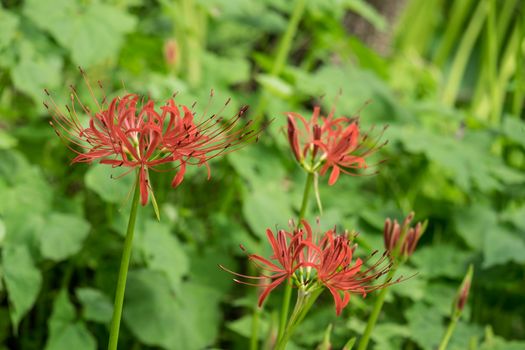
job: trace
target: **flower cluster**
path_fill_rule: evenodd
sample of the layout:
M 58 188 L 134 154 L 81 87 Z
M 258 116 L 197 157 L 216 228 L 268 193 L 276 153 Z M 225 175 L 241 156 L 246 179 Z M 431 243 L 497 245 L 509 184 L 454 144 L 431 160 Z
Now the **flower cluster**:
M 222 266 L 223 269 L 239 277 L 250 280 L 258 281 L 258 283 L 247 282 L 242 280 L 235 279 L 237 282 L 264 288 L 259 298 L 260 307 L 270 292 L 283 282 L 291 279 L 295 285 L 306 293 L 310 293 L 321 288 L 327 288 L 333 296 L 337 316 L 341 313 L 348 303 L 352 292 L 365 296 L 370 292 L 387 286 L 402 280 L 377 282 L 380 277 L 388 273 L 392 266 L 387 253 L 382 254 L 372 265 L 358 258 L 354 260 L 354 252 L 357 246 L 353 241 L 353 236 L 347 232 L 339 235 L 333 230 L 328 230 L 321 235 L 315 234 L 307 221 L 302 219 L 302 228 L 297 228 L 291 231 L 279 230 L 276 235 L 268 228 L 266 232 L 273 253 L 268 259 L 256 254 L 248 254 L 249 259 L 259 268 L 263 271 L 259 276 L 250 276 L 233 272 Z
M 288 139 L 293 153 L 298 162 L 309 172 L 318 172 L 323 176 L 330 168 L 329 185 L 335 184 L 341 173 L 357 175 L 359 169 L 367 168 L 366 158 L 384 146 L 386 142 L 380 143 L 382 132 L 371 138 L 372 129 L 366 133 L 361 132 L 358 118 L 342 117 L 334 118 L 334 109 L 325 117 L 320 114 L 320 107 L 316 106 L 309 121 L 298 113 L 290 112 L 286 113 L 288 120 Z
M 414 212 L 411 212 L 403 221 L 401 225 L 394 218 L 393 222 L 390 218 L 385 219 L 384 230 L 384 240 L 385 248 L 394 255 L 398 253 L 403 257 L 407 258 L 412 255 L 416 248 L 419 240 L 426 228 L 426 223 L 418 222 L 414 227 L 410 227 L 410 224 L 414 217 Z
M 142 98 L 135 94 L 128 94 L 122 97 L 116 97 L 108 104 L 105 98 L 100 102 L 93 97 L 98 108 L 94 113 L 87 105 L 83 104 L 78 96 L 76 89 L 72 87 L 72 98 L 71 105 L 66 107 L 67 113 L 63 112 L 51 98 L 49 103 L 43 103 L 52 113 L 51 124 L 60 137 L 75 147 L 70 147 L 77 155 L 71 162 L 90 162 L 97 161 L 117 167 L 126 167 L 131 170 L 138 169 L 140 186 L 141 204 L 145 205 L 148 201 L 148 195 L 151 191 L 148 170 L 161 171 L 179 169 L 171 182 L 175 188 L 183 181 L 187 165 L 206 165 L 210 178 L 210 170 L 207 160 L 231 151 L 257 136 L 258 132 L 251 128 L 251 121 L 246 122 L 242 127 L 236 127 L 248 107 L 243 107 L 230 121 L 223 121 L 220 113 L 197 118 L 194 111 L 189 107 L 176 104 L 173 97 L 156 110 L 154 101 Z M 79 116 L 80 112 L 88 116 L 87 126 L 82 125 Z M 92 89 L 86 79 L 90 92 L 94 96 Z

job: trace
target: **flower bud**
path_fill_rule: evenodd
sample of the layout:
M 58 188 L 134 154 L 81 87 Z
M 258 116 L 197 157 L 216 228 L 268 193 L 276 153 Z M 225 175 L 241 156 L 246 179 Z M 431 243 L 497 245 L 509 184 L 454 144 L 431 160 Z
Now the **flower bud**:
M 392 221 L 389 217 L 385 220 L 384 229 L 384 240 L 385 248 L 391 253 L 395 255 L 399 252 L 403 257 L 407 258 L 413 254 L 417 246 L 417 244 L 427 225 L 427 222 L 418 222 L 414 227 L 410 227 L 410 224 L 414 217 L 414 212 L 412 212 L 403 220 L 401 227 L 396 220 Z
M 288 138 L 290 146 L 294 155 L 297 160 L 297 161 L 301 162 L 302 160 L 299 144 L 297 129 L 294 119 L 290 116 L 288 116 Z
M 472 281 L 473 272 L 473 268 L 472 263 L 469 267 L 467 272 L 459 288 L 454 302 L 453 309 L 453 313 L 459 316 L 462 312 L 467 302 L 470 289 Z
M 172 66 L 176 66 L 178 59 L 178 45 L 175 39 L 170 39 L 165 42 L 164 47 L 164 58 L 167 65 Z

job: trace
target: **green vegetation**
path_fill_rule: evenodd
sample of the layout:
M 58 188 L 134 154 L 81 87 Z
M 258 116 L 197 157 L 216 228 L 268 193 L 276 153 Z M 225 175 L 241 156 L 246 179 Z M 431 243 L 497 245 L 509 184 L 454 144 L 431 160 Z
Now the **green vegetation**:
M 267 256 L 266 228 L 288 228 L 288 220 L 298 218 L 306 179 L 287 144 L 285 112 L 294 111 L 310 117 L 313 105 L 321 105 L 326 113 L 334 106 L 338 115 L 360 114 L 363 127 L 390 125 L 382 138 L 390 141 L 374 158 L 388 161 L 373 168 L 377 176 L 340 176 L 336 186 L 327 186 L 327 175 L 319 180 L 322 214 L 312 194 L 304 215 L 312 224 L 319 216 L 320 226 L 359 231 L 357 254 L 367 255 L 375 249 L 383 250 L 383 224 L 386 217 L 401 219 L 413 210 L 417 221 L 428 219 L 428 227 L 411 259 L 396 272 L 411 278 L 388 289 L 368 349 L 437 349 L 452 318 L 454 324 L 447 350 L 525 350 L 525 13 L 522 0 L 407 0 L 394 22 L 363 0 L 0 0 L 0 349 L 93 350 L 107 345 L 120 260 L 133 193 L 134 173 L 119 177 L 124 170 L 103 165 L 69 164 L 75 156 L 48 125 L 51 117 L 42 103 L 47 88 L 60 106 L 69 102 L 69 85 L 75 85 L 83 102 L 92 100 L 77 67 L 83 67 L 94 87 L 99 80 L 109 98 L 131 91 L 162 101 L 178 92 L 176 100 L 204 112 L 212 88 L 215 93 L 208 114 L 218 111 L 228 97 L 232 99 L 223 116 L 232 116 L 244 105 L 250 105 L 249 118 L 273 120 L 256 142 L 211 162 L 212 177 L 207 181 L 206 167 L 189 167 L 182 185 L 172 190 L 169 174 L 150 172 L 161 220 L 150 204 L 138 210 L 119 341 L 119 349 L 248 349 L 268 349 L 277 336 L 284 285 L 273 291 L 261 309 L 255 309 L 258 289 L 233 282 L 231 275 L 219 269 L 218 264 L 249 275 L 256 273 L 238 244 L 243 244 L 248 252 Z M 330 295 L 321 295 L 294 334 L 287 349 L 342 348 L 346 343 L 358 345 L 379 293 L 370 293 L 365 299 L 353 295 L 348 306 L 338 318 Z M 365 20 L 374 33 L 388 37 L 388 52 L 382 55 L 354 34 L 353 19 Z M 474 269 L 468 303 L 459 315 L 454 312 L 457 291 L 471 263 Z M 101 99 L 104 93 L 97 88 L 94 94 Z

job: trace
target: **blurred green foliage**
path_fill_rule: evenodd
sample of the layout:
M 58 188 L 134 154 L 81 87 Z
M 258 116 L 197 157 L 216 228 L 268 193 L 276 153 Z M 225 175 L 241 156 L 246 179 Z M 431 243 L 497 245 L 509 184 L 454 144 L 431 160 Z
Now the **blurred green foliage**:
M 395 31 L 390 21 L 365 0 L 308 0 L 282 69 L 274 70 L 280 40 L 288 28 L 295 1 L 281 0 L 46 0 L 4 0 L 0 1 L 0 348 L 5 349 L 93 349 L 105 347 L 131 184 L 130 176 L 114 180 L 119 171 L 96 165 L 68 165 L 73 155 L 52 132 L 42 102 L 45 87 L 63 104 L 68 98 L 68 85 L 75 84 L 86 101 L 90 99 L 76 67 L 82 65 L 93 82 L 100 80 L 111 97 L 126 89 L 162 100 L 178 90 L 180 102 L 204 106 L 213 87 L 218 105 L 231 96 L 232 109 L 248 103 L 274 121 L 257 143 L 212 163 L 212 180 L 206 181 L 205 169 L 190 169 L 182 187 L 171 191 L 167 174 L 155 174 L 152 179 L 161 210 L 161 222 L 156 222 L 151 207 L 141 209 L 127 288 L 121 344 L 122 349 L 163 349 L 248 348 L 256 290 L 232 283 L 230 276 L 217 268 L 219 263 L 241 272 L 249 268 L 238 243 L 253 252 L 265 253 L 264 231 L 268 227 L 284 227 L 297 214 L 305 177 L 293 160 L 284 136 L 285 110 L 309 114 L 312 105 L 320 102 L 327 111 L 343 89 L 335 106 L 338 113 L 350 115 L 372 101 L 362 112 L 363 125 L 390 123 L 386 137 L 391 141 L 380 156 L 389 160 L 375 177 L 341 178 L 336 187 L 328 187 L 324 178 L 320 189 L 324 207 L 320 225 L 360 230 L 361 254 L 382 246 L 382 224 L 386 216 L 400 218 L 413 209 L 418 219 L 429 218 L 430 226 L 404 275 L 418 274 L 393 288 L 372 339 L 374 349 L 435 349 L 444 330 L 455 293 L 469 263 L 476 265 L 469 306 L 451 341 L 450 349 L 525 349 L 525 129 L 523 99 L 525 93 L 523 4 L 518 0 L 444 1 L 407 1 Z M 343 316 L 337 319 L 329 298 L 321 300 L 298 332 L 290 349 L 312 349 L 322 342 L 328 324 L 333 324 L 332 344 L 336 349 L 363 331 L 374 294 L 363 300 L 356 296 Z M 388 57 L 381 56 L 354 35 L 345 19 L 350 11 L 366 19 L 377 33 L 392 34 L 393 46 Z M 259 335 L 263 344 L 275 325 L 274 306 L 280 301 L 277 289 L 262 310 Z M 320 214 L 312 202 L 308 216 L 311 221 Z M 165 56 L 170 44 L 174 55 Z

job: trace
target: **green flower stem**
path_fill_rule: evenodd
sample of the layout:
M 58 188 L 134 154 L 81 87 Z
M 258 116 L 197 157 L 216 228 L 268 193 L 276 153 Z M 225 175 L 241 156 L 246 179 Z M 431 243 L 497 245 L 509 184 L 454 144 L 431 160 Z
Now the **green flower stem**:
M 299 214 L 298 221 L 297 225 L 300 226 L 301 224 L 301 220 L 304 219 L 308 205 L 309 196 L 310 192 L 313 182 L 314 177 L 314 173 L 309 172 L 306 180 L 304 189 L 303 194 L 302 202 Z
M 284 334 L 288 320 L 289 308 L 291 300 L 292 288 L 292 283 L 293 283 L 290 279 L 286 284 L 283 298 L 282 302 L 278 335 L 277 340 L 280 341 Z M 314 173 L 309 172 L 306 180 L 304 189 L 303 194 L 302 202 L 299 214 L 297 226 L 299 227 L 301 225 L 301 221 L 304 217 L 308 206 L 308 202 L 309 196 L 313 182 L 314 177 Z
M 292 41 L 297 31 L 299 23 L 305 10 L 306 0 L 296 0 L 294 8 L 285 32 L 281 38 L 270 72 L 270 76 L 275 77 L 280 75 L 284 67 L 292 45 Z M 257 106 L 254 110 L 254 115 L 257 116 L 263 112 L 266 107 L 268 100 L 268 90 L 263 85 L 262 90 Z
M 380 313 L 385 300 L 387 294 L 388 288 L 383 288 L 380 292 L 375 302 L 372 312 L 369 317 L 363 336 L 360 340 L 359 345 L 357 350 L 366 350 L 372 333 Z M 393 267 L 387 275 L 386 280 L 390 280 L 394 275 L 397 269 L 397 268 Z
M 446 349 L 452 335 L 457 323 L 459 316 L 454 315 L 451 320 L 447 329 L 443 337 L 439 346 L 438 350 L 444 350 Z
M 250 350 L 256 350 L 258 349 L 259 335 L 258 330 L 259 332 L 259 321 L 261 312 L 260 308 L 256 305 L 253 310 L 252 321 L 251 331 L 250 346 Z
M 287 344 L 294 332 L 297 326 L 302 322 L 313 305 L 324 289 L 324 288 L 319 287 L 311 292 L 306 293 L 301 291 L 298 294 L 298 298 L 293 312 L 288 323 L 282 338 L 278 340 L 275 350 L 284 350 Z
M 122 313 L 127 276 L 131 254 L 133 238 L 140 194 L 139 174 L 137 176 L 128 224 L 122 255 L 116 290 L 112 320 L 110 328 L 110 333 L 108 350 L 116 350 L 118 343 L 120 324 Z

